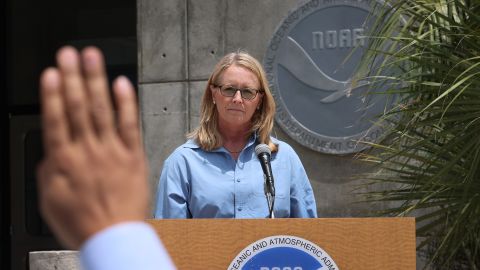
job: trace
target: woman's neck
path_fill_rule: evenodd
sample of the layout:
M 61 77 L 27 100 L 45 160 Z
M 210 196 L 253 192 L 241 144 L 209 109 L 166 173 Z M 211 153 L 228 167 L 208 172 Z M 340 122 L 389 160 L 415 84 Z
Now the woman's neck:
M 234 125 L 227 125 L 219 123 L 218 128 L 223 140 L 224 146 L 233 151 L 238 151 L 239 148 L 243 148 L 247 141 L 247 136 L 250 131 L 250 125 L 238 126 L 239 125 L 232 126 Z

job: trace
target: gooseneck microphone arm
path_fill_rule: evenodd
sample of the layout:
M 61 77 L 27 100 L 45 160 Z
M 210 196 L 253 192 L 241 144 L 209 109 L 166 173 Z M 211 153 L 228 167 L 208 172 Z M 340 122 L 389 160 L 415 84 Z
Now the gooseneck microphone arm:
M 271 151 L 269 147 L 265 144 L 260 144 L 255 147 L 255 152 L 260 162 L 264 175 L 264 190 L 267 200 L 269 211 L 269 217 L 274 219 L 274 211 L 275 191 L 274 180 L 270 162 L 271 156 Z

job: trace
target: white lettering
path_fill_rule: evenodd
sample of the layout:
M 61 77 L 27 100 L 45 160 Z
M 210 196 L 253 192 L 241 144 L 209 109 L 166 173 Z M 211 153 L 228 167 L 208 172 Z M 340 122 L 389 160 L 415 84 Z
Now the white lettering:
M 362 28 L 355 28 L 357 29 L 353 29 L 353 45 L 354 47 L 361 46 L 365 46 L 365 42 L 364 29 Z
M 352 46 L 352 42 L 351 37 L 352 39 L 351 31 L 348 29 L 343 29 L 339 31 L 339 46 L 342 48 L 348 48 Z
M 326 47 L 329 48 L 336 48 L 337 46 L 337 31 L 333 30 L 330 30 L 326 32 Z
M 344 29 L 336 30 L 318 31 L 312 32 L 312 46 L 313 50 L 318 50 L 340 48 L 349 48 L 361 46 L 365 46 L 364 28 L 355 28 L 353 29 Z

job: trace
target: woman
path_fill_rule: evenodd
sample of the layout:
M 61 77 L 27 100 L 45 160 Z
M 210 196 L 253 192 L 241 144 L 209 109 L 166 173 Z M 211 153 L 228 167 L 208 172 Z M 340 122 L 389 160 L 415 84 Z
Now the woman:
M 270 136 L 273 125 L 275 106 L 262 66 L 255 58 L 244 52 L 229 53 L 219 61 L 209 79 L 202 100 L 200 126 L 188 136 L 190 140 L 176 149 L 165 161 L 159 182 L 156 208 L 154 218 L 264 218 L 269 216 L 269 210 L 264 190 L 264 178 L 262 169 L 254 150 L 257 143 L 263 143 L 268 145 L 272 153 L 271 164 L 276 188 L 274 213 L 274 217 L 316 217 L 316 205 L 312 189 L 304 169 L 297 155 L 289 145 Z

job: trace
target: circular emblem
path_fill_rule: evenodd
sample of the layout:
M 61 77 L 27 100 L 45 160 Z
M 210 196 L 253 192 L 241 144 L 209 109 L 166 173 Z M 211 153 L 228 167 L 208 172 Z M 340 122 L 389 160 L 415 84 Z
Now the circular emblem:
M 393 105 L 394 100 L 386 95 L 372 95 L 372 91 L 384 91 L 385 89 L 369 89 L 369 80 L 352 82 L 353 74 L 367 46 L 368 41 L 364 35 L 368 28 L 367 17 L 370 13 L 371 1 L 353 0 L 313 0 L 290 12 L 278 28 L 270 41 L 264 60 L 265 69 L 277 106 L 276 121 L 288 135 L 304 146 L 320 152 L 334 154 L 346 154 L 361 151 L 368 146 L 360 142 L 375 142 L 383 132 L 379 125 L 374 124 L 378 116 Z M 370 21 L 374 21 L 376 16 L 372 16 Z
M 231 263 L 227 270 L 237 270 L 241 269 L 245 270 L 249 269 L 264 270 L 338 270 L 338 267 L 330 256 L 322 249 L 313 243 L 305 239 L 293 236 L 279 235 L 263 238 L 249 245 L 238 254 Z

